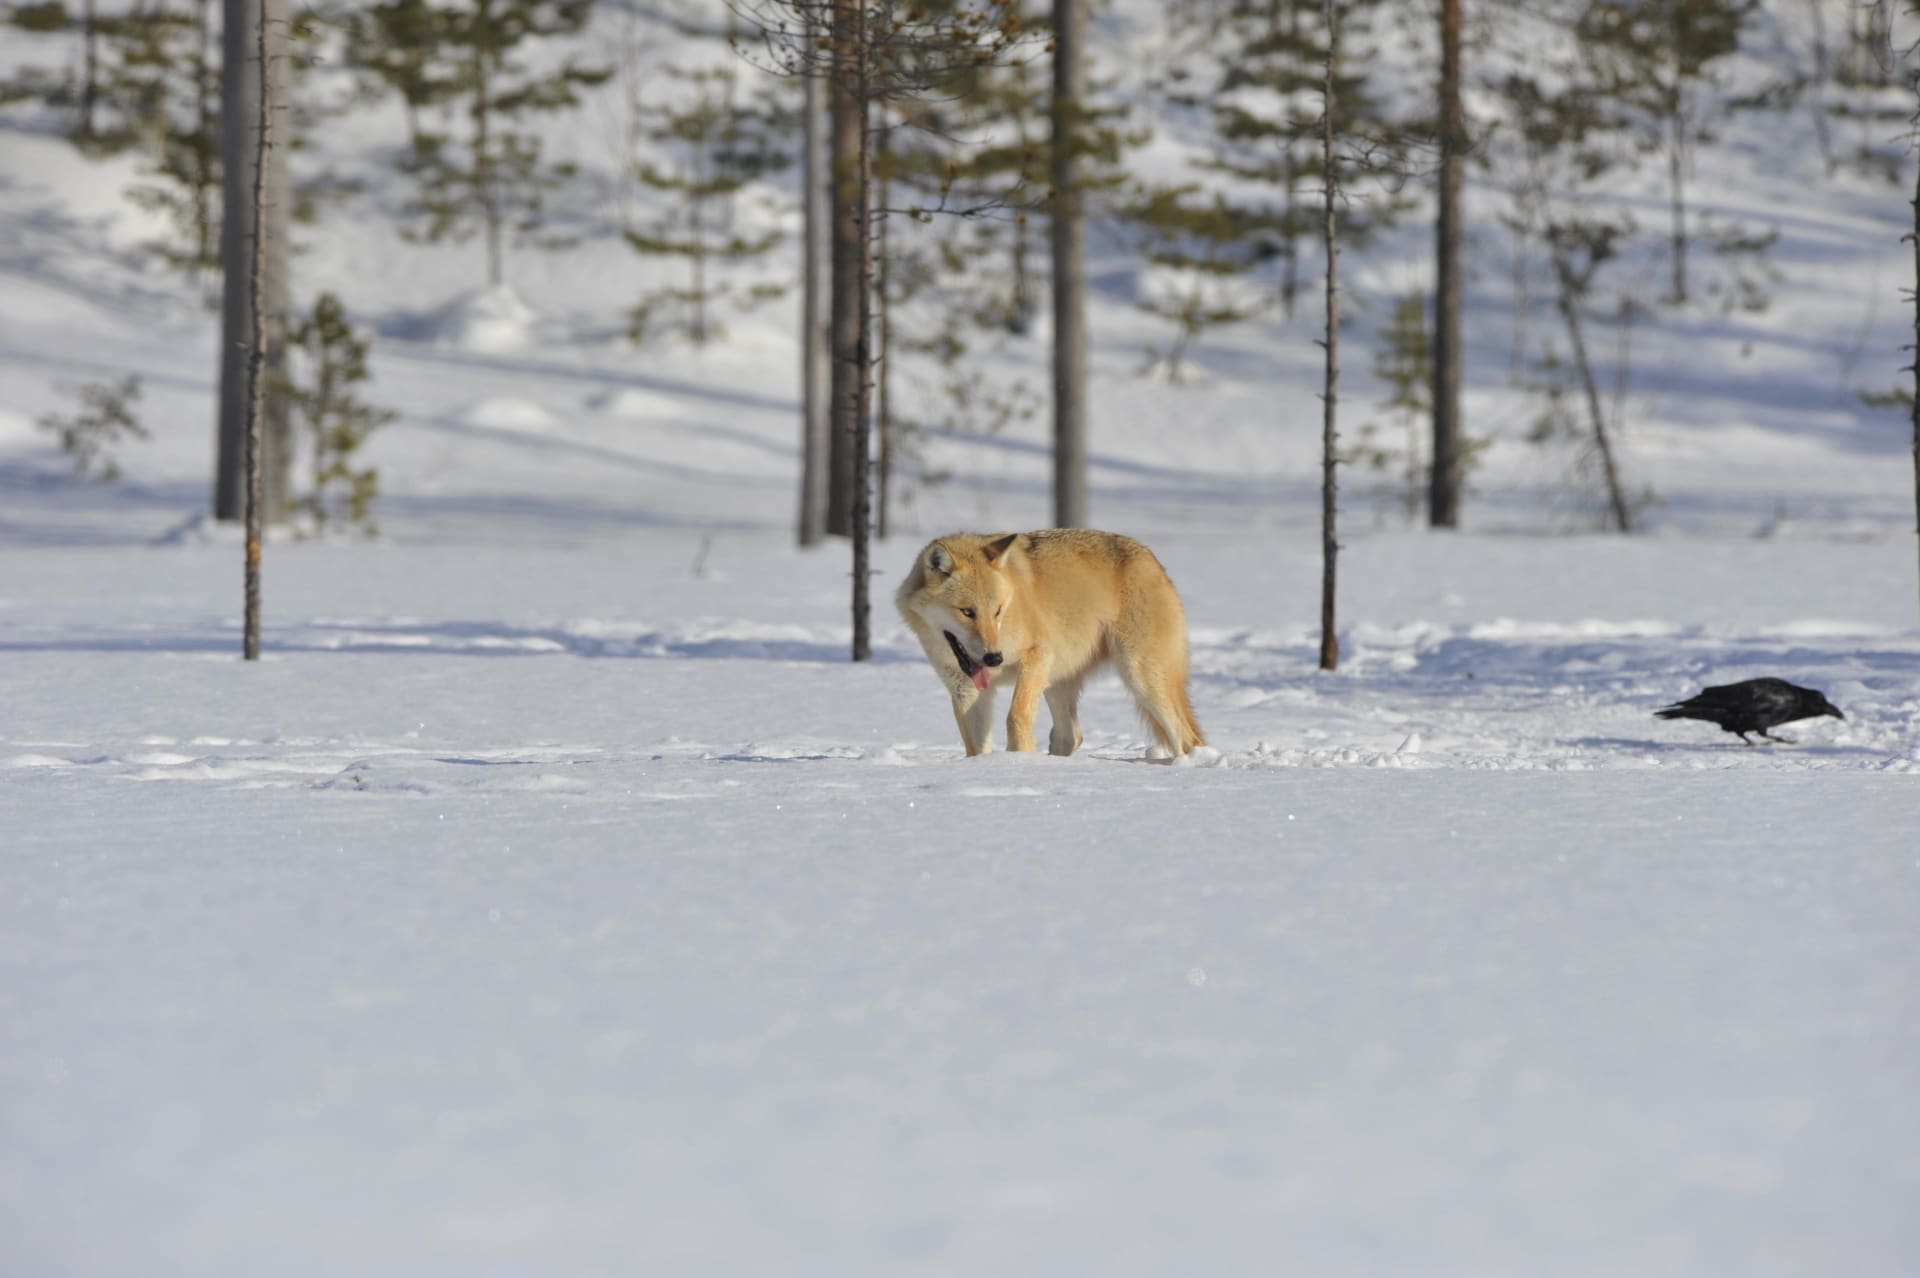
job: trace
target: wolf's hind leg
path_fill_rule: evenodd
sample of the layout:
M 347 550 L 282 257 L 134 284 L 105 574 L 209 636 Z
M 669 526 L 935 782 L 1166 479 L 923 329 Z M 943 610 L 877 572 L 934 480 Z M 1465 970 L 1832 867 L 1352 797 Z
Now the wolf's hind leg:
M 1115 642 L 1115 668 L 1135 701 L 1150 730 L 1160 745 L 1175 755 L 1185 755 L 1204 742 L 1191 708 L 1186 689 L 1187 673 L 1185 646 L 1183 640 L 1175 650 L 1160 660 L 1148 659 L 1136 646 Z

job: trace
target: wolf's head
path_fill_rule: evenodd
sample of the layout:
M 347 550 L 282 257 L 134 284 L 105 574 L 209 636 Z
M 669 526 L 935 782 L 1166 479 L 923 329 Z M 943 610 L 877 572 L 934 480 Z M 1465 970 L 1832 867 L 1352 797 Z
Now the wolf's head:
M 1007 534 L 987 539 L 949 538 L 932 542 L 922 554 L 917 573 L 899 599 L 900 606 L 944 633 L 961 669 L 983 691 L 988 683 L 988 669 L 1002 665 L 1002 633 L 1016 592 L 1006 569 L 1020 534 Z

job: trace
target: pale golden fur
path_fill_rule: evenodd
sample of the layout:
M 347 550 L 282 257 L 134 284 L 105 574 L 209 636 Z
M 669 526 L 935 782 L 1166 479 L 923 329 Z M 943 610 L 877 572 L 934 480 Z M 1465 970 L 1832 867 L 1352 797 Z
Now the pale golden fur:
M 1125 536 L 1080 528 L 1015 534 L 953 534 L 928 543 L 896 594 L 896 604 L 947 688 L 968 756 L 992 749 L 993 686 L 1014 684 L 1007 724 L 1007 749 L 1035 750 L 1034 719 L 1043 696 L 1052 718 L 1049 752 L 1069 756 L 1082 742 L 1076 706 L 1085 678 L 1111 660 L 1158 743 L 1177 755 L 1204 744 L 1187 696 L 1188 646 L 1183 605 L 1163 567 L 1148 548 Z M 990 684 L 983 692 L 961 664 L 945 635 L 952 634 Z M 987 666 L 991 653 L 1001 657 L 1001 665 Z

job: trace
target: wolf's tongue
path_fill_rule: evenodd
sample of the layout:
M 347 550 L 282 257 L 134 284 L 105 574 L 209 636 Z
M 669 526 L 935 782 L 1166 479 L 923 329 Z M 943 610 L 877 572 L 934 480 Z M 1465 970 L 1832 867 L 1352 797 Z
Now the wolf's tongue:
M 972 680 L 977 689 L 985 692 L 988 688 L 989 675 L 987 668 L 983 666 L 977 666 L 972 673 Z

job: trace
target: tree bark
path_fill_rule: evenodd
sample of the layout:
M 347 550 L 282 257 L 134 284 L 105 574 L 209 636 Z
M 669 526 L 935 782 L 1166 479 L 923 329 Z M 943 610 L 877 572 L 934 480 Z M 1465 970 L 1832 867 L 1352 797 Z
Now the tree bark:
M 270 331 L 283 331 L 288 310 L 286 147 L 269 148 L 262 162 L 251 112 L 240 108 L 221 112 L 223 207 L 221 246 L 223 293 L 220 387 L 213 508 L 216 519 L 233 522 L 244 518 L 245 495 L 244 456 L 250 400 L 246 367 L 256 326 L 250 264 L 256 240 L 263 238 L 267 252 L 259 304 Z M 271 102 L 284 101 L 284 14 L 281 0 L 223 0 L 222 101 L 241 104 L 257 101 L 261 95 L 260 60 L 255 51 L 263 25 L 267 44 L 268 97 Z M 268 343 L 263 432 L 264 518 L 269 524 L 284 518 L 288 506 L 293 458 L 291 418 L 282 385 L 285 355 L 280 342 Z M 264 213 L 252 197 L 257 165 L 264 174 Z M 257 214 L 264 217 L 265 237 L 256 236 Z
M 889 223 L 890 191 L 886 173 L 885 150 L 881 150 L 875 197 L 880 216 L 872 234 L 875 276 L 871 296 L 876 319 L 877 358 L 874 373 L 876 401 L 875 426 L 877 431 L 874 536 L 883 541 L 889 536 L 889 508 L 892 462 L 892 417 L 889 380 L 891 349 L 891 300 L 889 294 Z M 887 138 L 887 118 L 883 108 L 876 127 L 879 147 L 885 148 Z
M 858 326 L 855 347 L 852 518 L 852 661 L 859 662 L 870 659 L 870 542 L 871 500 L 869 438 L 871 389 L 872 281 L 872 135 L 870 127 L 871 91 L 865 8 L 853 4 L 854 42 L 857 72 L 855 103 L 858 149 L 856 225 L 858 240 Z
M 1088 517 L 1086 424 L 1085 234 L 1083 193 L 1080 186 L 1078 157 L 1086 86 L 1083 53 L 1086 24 L 1086 0 L 1053 0 L 1052 15 L 1054 44 L 1051 159 L 1054 338 L 1053 349 L 1054 465 L 1053 471 L 1054 525 L 1061 527 L 1085 527 Z
M 798 542 L 802 547 L 818 545 L 827 535 L 828 467 L 831 447 L 827 394 L 831 375 L 823 301 L 823 266 L 828 255 L 828 216 L 823 158 L 826 147 L 825 90 L 819 75 L 808 75 L 805 81 L 805 121 L 802 175 L 804 226 L 802 309 L 802 376 L 801 473 L 798 528 Z
M 1334 71 L 1338 55 L 1338 31 L 1334 0 L 1322 0 L 1328 40 L 1324 63 L 1322 140 L 1324 181 L 1325 333 L 1324 350 L 1322 532 L 1323 564 L 1319 669 L 1332 672 L 1338 664 L 1335 604 L 1338 545 L 1336 533 L 1338 332 L 1339 328 L 1337 260 L 1338 252 L 1337 225 L 1338 172 L 1335 166 Z
M 1827 90 L 1831 76 L 1829 51 L 1825 28 L 1824 9 L 1829 0 L 1809 0 L 1811 12 L 1814 68 L 1812 77 L 1813 101 L 1812 116 L 1818 143 L 1828 176 L 1832 176 L 1836 167 L 1828 117 Z
M 1914 294 L 1914 359 L 1910 369 L 1913 375 L 1913 397 L 1911 405 L 1912 447 L 1915 487 L 1916 534 L 1920 538 L 1920 167 L 1917 166 L 1914 198 L 1912 204 L 1914 212 L 1913 237 L 1915 263 Z M 1915 119 L 1916 128 L 1920 128 L 1920 114 Z
M 834 72 L 830 89 L 831 129 L 830 152 L 831 178 L 831 418 L 827 531 L 836 537 L 853 535 L 855 461 L 853 452 L 860 384 L 864 376 L 857 347 L 862 313 L 860 290 L 862 252 L 860 158 L 864 129 L 862 113 L 854 95 L 860 71 L 851 61 L 856 52 L 850 43 L 862 13 L 859 0 L 834 0 L 833 25 Z
M 1461 435 L 1460 414 L 1462 286 L 1460 272 L 1462 173 L 1466 138 L 1461 93 L 1461 0 L 1441 0 L 1441 74 L 1439 90 L 1439 170 L 1432 382 L 1432 456 L 1429 489 L 1429 524 L 1437 529 L 1458 527 L 1461 478 Z
M 1684 186 L 1685 150 L 1687 133 L 1685 116 L 1677 101 L 1670 120 L 1669 166 L 1672 266 L 1672 301 L 1683 305 L 1688 299 L 1686 213 Z
M 475 131 L 474 154 L 474 177 L 483 215 L 489 286 L 497 287 L 503 280 L 501 217 L 491 144 L 490 128 L 492 108 L 487 50 L 483 46 L 486 38 L 476 38 L 474 50 L 475 91 L 470 109 Z M 482 28 L 490 26 L 491 6 L 488 0 L 479 0 L 475 26 Z
M 82 11 L 83 55 L 83 66 L 77 137 L 83 142 L 91 142 L 96 136 L 94 120 L 98 94 L 97 21 L 95 10 L 95 0 L 85 0 Z
M 252 328 L 247 362 L 247 424 L 244 455 L 246 480 L 243 660 L 255 661 L 260 655 L 261 604 L 260 595 L 262 523 L 264 496 L 262 444 L 263 374 L 268 337 L 264 293 L 267 269 L 267 157 L 272 148 L 272 80 L 268 34 L 274 23 L 266 11 L 266 0 L 260 0 L 260 10 L 254 29 L 257 62 L 255 140 L 250 198 L 253 212 L 253 240 L 248 282 Z M 238 102 L 229 107 L 237 112 Z
M 1571 349 L 1587 403 L 1595 447 L 1601 461 L 1610 512 L 1616 529 L 1623 533 L 1631 532 L 1631 516 L 1624 494 L 1579 317 L 1574 272 L 1564 255 L 1566 250 L 1555 248 L 1554 253 L 1557 304 L 1567 329 Z
M 193 15 L 195 45 L 193 59 L 196 142 L 194 156 L 194 177 L 192 197 L 194 206 L 196 245 L 194 272 L 195 279 L 212 259 L 214 230 L 211 203 L 216 174 L 207 141 L 217 126 L 211 84 L 209 0 L 196 0 Z

